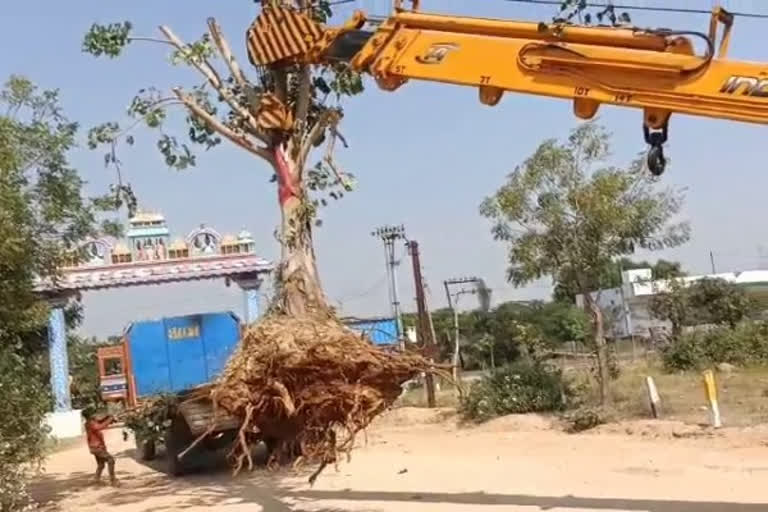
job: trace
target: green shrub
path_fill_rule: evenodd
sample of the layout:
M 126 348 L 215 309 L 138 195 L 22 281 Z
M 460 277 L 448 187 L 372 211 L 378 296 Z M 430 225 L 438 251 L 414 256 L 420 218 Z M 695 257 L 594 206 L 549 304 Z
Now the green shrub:
M 71 335 L 68 341 L 69 365 L 69 371 L 73 378 L 71 389 L 72 406 L 76 409 L 94 408 L 100 409 L 106 406 L 102 398 L 101 391 L 97 352 L 101 345 Z
M 0 512 L 21 509 L 28 501 L 26 490 L 26 482 L 31 473 L 38 467 L 44 458 L 48 429 L 42 424 L 48 408 L 48 395 L 46 389 L 40 385 L 40 368 L 33 359 L 21 356 L 11 349 L 0 347 Z
M 762 323 L 754 322 L 742 322 L 733 328 L 722 326 L 706 331 L 696 331 L 682 335 L 678 340 L 662 351 L 662 359 L 665 369 L 672 371 L 698 369 L 720 363 L 728 363 L 741 366 L 755 364 L 763 364 L 768 363 L 768 326 Z
M 682 371 L 701 368 L 706 358 L 704 348 L 705 344 L 702 333 L 691 333 L 684 335 L 678 340 L 672 344 L 662 349 L 662 362 L 666 371 Z
M 134 434 L 135 438 L 143 441 L 164 442 L 164 437 L 168 429 L 171 425 L 173 417 L 177 414 L 177 398 L 173 395 L 161 395 L 144 401 L 136 408 L 127 411 L 124 417 L 124 428 L 130 431 Z
M 525 361 L 520 361 L 494 371 L 474 384 L 460 406 L 460 412 L 464 418 L 476 421 L 485 421 L 495 417 L 511 414 L 560 411 L 565 408 L 567 398 L 571 393 L 559 369 L 544 364 Z
M 611 421 L 611 415 L 603 409 L 599 407 L 583 407 L 570 412 L 562 417 L 566 423 L 566 431 L 570 433 L 577 433 L 592 429 L 600 425 L 607 423 Z

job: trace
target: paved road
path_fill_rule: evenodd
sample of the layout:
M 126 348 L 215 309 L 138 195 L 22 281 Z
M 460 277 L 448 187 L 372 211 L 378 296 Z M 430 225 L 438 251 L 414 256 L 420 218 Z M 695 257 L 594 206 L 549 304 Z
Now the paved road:
M 110 449 L 119 454 L 118 469 L 124 485 L 119 489 L 90 487 L 88 480 L 94 464 L 83 444 L 54 455 L 47 465 L 47 472 L 33 488 L 35 495 L 66 511 L 93 512 L 128 512 L 203 511 L 213 507 L 220 512 L 343 512 L 347 511 L 396 512 L 550 511 L 563 512 L 768 512 L 768 449 L 758 436 L 694 439 L 650 439 L 613 434 L 567 435 L 548 429 L 545 420 L 530 417 L 506 418 L 473 429 L 458 428 L 452 420 L 439 422 L 432 413 L 416 410 L 399 410 L 370 431 L 367 445 L 355 450 L 351 463 L 341 463 L 337 472 L 330 467 L 310 489 L 305 475 L 271 474 L 258 470 L 234 478 L 220 465 L 178 480 L 167 477 L 158 466 L 150 467 L 134 461 L 130 444 L 122 441 L 119 430 L 109 432 Z

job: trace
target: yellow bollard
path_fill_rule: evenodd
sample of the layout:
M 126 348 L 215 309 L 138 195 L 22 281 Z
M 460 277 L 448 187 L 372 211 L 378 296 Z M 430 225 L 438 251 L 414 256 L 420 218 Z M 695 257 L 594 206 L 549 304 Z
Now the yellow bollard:
M 719 429 L 722 425 L 718 401 L 717 394 L 717 390 L 714 373 L 712 370 L 706 370 L 703 375 L 706 397 L 710 406 L 711 418 L 712 426 Z

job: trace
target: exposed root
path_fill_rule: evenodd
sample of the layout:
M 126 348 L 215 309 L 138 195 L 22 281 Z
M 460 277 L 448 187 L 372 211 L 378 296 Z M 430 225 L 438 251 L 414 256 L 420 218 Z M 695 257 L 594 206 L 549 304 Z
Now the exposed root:
M 235 455 L 239 449 L 239 454 L 235 456 L 237 461 L 232 473 L 236 475 L 242 468 L 244 461 L 247 460 L 249 470 L 253 470 L 253 463 L 250 451 L 250 445 L 247 436 L 247 432 L 251 427 L 251 421 L 254 408 L 252 404 L 249 404 L 246 408 L 243 422 L 237 436 L 238 439 L 229 455 Z
M 327 463 L 326 462 L 322 462 L 318 468 L 311 474 L 308 480 L 308 481 L 311 487 L 314 484 L 316 480 L 327 465 Z
M 326 313 L 298 318 L 281 315 L 272 315 L 248 329 L 218 382 L 209 392 L 216 407 L 243 418 L 242 425 L 229 457 L 237 474 L 247 463 L 249 469 L 253 467 L 247 433 L 258 432 L 260 437 L 273 443 L 273 449 L 268 462 L 268 467 L 297 465 L 306 462 L 320 465 L 311 478 L 312 483 L 328 464 L 337 464 L 342 453 L 349 458 L 358 432 L 366 428 L 375 417 L 393 404 L 401 393 L 404 382 L 425 371 L 448 375 L 419 354 L 411 353 L 399 354 L 382 351 Z

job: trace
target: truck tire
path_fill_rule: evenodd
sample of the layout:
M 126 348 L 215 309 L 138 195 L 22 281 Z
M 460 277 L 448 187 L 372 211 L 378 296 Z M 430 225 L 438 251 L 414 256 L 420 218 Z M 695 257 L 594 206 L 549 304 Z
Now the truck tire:
M 278 441 L 274 438 L 270 437 L 266 437 L 261 439 L 261 443 L 263 443 L 264 447 L 264 463 L 266 466 L 269 462 L 277 446 Z
M 185 460 L 179 460 L 178 455 L 186 449 L 193 440 L 189 427 L 183 416 L 179 415 L 174 418 L 166 436 L 167 471 L 169 475 L 177 477 L 183 475 L 185 467 Z
M 136 445 L 136 450 L 137 456 L 140 461 L 150 461 L 154 459 L 156 455 L 156 447 L 154 441 L 150 440 L 141 440 L 138 438 L 135 439 Z

